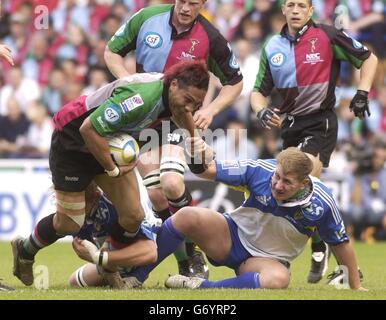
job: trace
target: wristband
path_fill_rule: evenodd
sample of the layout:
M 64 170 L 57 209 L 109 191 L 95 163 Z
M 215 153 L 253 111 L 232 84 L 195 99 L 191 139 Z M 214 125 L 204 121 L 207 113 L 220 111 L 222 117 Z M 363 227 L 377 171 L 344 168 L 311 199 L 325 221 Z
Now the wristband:
M 118 177 L 120 173 L 120 169 L 116 166 L 113 170 L 105 170 L 105 171 L 109 177 Z
M 108 260 L 108 253 L 105 251 L 101 250 L 99 253 L 98 262 L 98 266 L 105 267 L 107 266 Z

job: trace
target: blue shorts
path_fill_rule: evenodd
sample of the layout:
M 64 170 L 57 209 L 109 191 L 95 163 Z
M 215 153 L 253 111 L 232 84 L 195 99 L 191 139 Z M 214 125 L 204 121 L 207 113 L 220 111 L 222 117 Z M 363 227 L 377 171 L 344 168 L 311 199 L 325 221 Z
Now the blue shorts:
M 229 214 L 226 213 L 223 215 L 227 222 L 231 237 L 232 244 L 231 249 L 227 256 L 225 260 L 221 262 L 215 261 L 209 257 L 207 257 L 210 263 L 215 266 L 226 266 L 234 270 L 237 275 L 240 264 L 252 256 L 244 247 L 241 242 L 238 235 L 238 228 L 236 224 L 232 219 Z

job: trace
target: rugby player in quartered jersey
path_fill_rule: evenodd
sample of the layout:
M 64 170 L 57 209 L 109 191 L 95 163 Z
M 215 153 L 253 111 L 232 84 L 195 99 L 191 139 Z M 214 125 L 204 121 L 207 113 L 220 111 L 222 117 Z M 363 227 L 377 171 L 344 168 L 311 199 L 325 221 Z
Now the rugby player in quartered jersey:
M 32 267 L 36 253 L 41 249 L 52 244 L 65 235 L 77 233 L 83 225 L 85 217 L 85 189 L 94 180 L 114 205 L 119 217 L 110 229 L 110 235 L 115 243 L 128 244 L 136 235 L 145 214 L 140 203 L 139 189 L 133 169 L 137 163 L 118 167 L 112 159 L 105 135 L 122 130 L 134 135 L 138 134 L 141 129 L 148 127 L 163 115 L 174 118 L 179 125 L 194 135 L 194 125 L 192 113 L 202 104 L 209 82 L 209 74 L 204 63 L 196 61 L 184 61 L 174 66 L 163 75 L 157 74 L 136 74 L 131 77 L 118 80 L 101 88 L 88 96 L 82 96 L 65 105 L 54 117 L 55 128 L 52 138 L 49 160 L 56 200 L 56 212 L 41 219 L 28 239 L 17 238 L 12 242 L 14 258 L 14 274 L 25 284 L 30 286 L 33 282 Z

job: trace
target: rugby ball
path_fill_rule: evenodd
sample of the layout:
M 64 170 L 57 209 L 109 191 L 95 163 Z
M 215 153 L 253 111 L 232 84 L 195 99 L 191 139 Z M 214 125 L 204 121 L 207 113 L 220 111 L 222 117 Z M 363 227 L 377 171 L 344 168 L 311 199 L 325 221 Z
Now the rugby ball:
M 117 132 L 106 137 L 109 147 L 112 158 L 115 163 L 119 166 L 129 165 L 137 159 L 139 154 L 139 147 L 137 141 L 130 135 L 126 133 L 122 132 Z

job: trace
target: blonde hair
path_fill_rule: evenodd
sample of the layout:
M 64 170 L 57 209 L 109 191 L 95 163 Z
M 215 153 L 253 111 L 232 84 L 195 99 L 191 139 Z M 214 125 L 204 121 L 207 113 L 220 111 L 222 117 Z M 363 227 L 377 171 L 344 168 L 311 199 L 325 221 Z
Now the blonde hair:
M 299 181 L 303 181 L 311 172 L 313 168 L 313 164 L 310 158 L 303 152 L 295 147 L 290 147 L 278 153 L 277 160 L 277 164 L 281 165 L 284 175 L 293 174 L 297 176 Z

